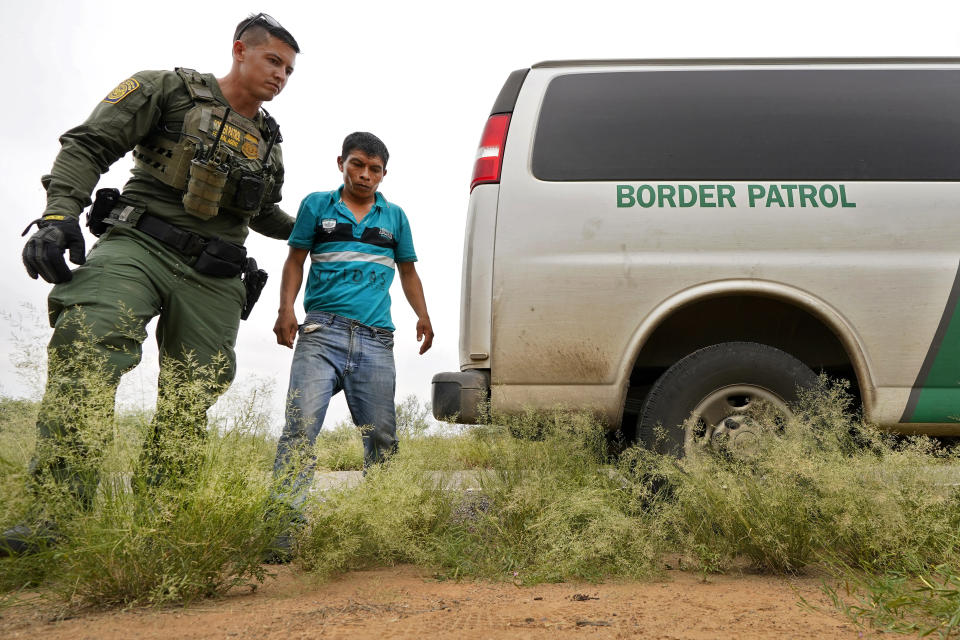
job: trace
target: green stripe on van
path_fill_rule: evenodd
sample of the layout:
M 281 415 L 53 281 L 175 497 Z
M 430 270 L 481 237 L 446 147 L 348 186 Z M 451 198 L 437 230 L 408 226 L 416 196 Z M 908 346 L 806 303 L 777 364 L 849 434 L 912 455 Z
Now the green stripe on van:
M 901 422 L 906 423 L 939 423 L 960 421 L 960 270 L 959 268 L 938 328 L 912 390 Z

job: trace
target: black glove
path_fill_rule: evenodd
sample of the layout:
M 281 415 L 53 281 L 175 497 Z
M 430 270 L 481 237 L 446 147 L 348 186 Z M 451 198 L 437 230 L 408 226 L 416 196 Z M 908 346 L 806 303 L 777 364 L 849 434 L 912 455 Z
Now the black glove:
M 30 223 L 21 235 L 26 234 L 35 223 L 39 228 L 28 240 L 23 250 L 22 256 L 24 265 L 31 278 L 36 279 L 39 274 L 47 282 L 55 284 L 72 280 L 72 273 L 64 260 L 63 251 L 68 248 L 70 261 L 78 265 L 85 264 L 85 241 L 77 218 L 69 216 L 47 216 Z

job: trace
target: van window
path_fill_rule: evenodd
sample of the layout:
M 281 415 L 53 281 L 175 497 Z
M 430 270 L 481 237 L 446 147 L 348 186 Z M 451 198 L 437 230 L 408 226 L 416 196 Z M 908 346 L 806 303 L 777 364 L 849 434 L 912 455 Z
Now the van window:
M 535 178 L 550 181 L 625 180 L 832 181 L 927 181 L 960 180 L 960 70 L 867 70 L 863 69 L 791 70 L 683 70 L 565 74 L 554 78 L 547 88 L 536 131 L 531 166 Z

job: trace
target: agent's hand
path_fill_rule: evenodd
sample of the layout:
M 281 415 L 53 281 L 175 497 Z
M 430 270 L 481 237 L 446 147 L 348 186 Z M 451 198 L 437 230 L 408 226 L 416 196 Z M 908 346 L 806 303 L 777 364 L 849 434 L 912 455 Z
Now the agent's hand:
M 29 276 L 34 279 L 40 276 L 47 282 L 55 284 L 70 281 L 73 275 L 64 259 L 63 252 L 68 249 L 71 262 L 78 265 L 85 264 L 85 241 L 77 218 L 70 216 L 47 216 L 29 224 L 22 235 L 26 234 L 35 222 L 39 228 L 28 240 L 23 250 L 22 256 L 23 262 Z
M 295 313 L 291 310 L 280 310 L 273 330 L 277 338 L 277 343 L 292 349 L 299 327 Z
M 421 355 L 431 348 L 434 335 L 431 322 L 428 316 L 417 320 L 417 341 L 422 342 L 419 353 Z

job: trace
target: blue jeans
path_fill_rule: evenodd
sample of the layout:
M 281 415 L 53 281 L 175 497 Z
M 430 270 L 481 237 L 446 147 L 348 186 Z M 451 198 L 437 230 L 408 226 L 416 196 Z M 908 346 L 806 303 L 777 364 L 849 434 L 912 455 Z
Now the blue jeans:
M 364 452 L 364 467 L 381 462 L 397 450 L 395 404 L 395 368 L 393 354 L 393 332 L 371 327 L 341 316 L 325 312 L 309 312 L 300 328 L 291 369 L 284 431 L 279 439 L 274 468 L 274 475 L 284 473 L 293 458 L 298 455 L 305 463 L 296 477 L 285 479 L 285 492 L 289 491 L 291 504 L 297 506 L 303 502 L 314 473 L 313 446 L 322 426 L 330 398 L 343 389 L 354 424 L 361 427 Z

